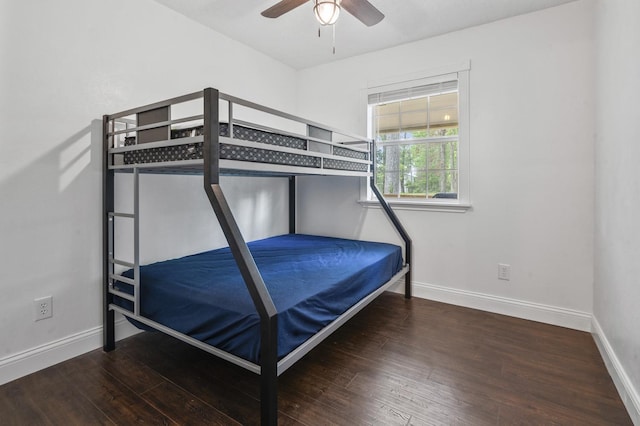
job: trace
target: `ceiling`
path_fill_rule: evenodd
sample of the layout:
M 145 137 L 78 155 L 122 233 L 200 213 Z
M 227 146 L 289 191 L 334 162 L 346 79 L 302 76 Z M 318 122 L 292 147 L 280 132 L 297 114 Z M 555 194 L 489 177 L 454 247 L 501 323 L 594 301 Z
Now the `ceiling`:
M 296 69 L 301 69 L 446 33 L 570 2 L 575 0 L 369 0 L 373 5 L 386 15 L 384 20 L 375 26 L 367 27 L 351 15 L 343 11 L 335 27 L 335 54 L 332 53 L 332 31 L 330 27 L 323 27 L 318 38 L 318 25 L 313 13 L 311 1 L 275 19 L 262 17 L 260 12 L 274 4 L 279 0 L 154 0 L 181 14 L 235 40 L 247 45 Z

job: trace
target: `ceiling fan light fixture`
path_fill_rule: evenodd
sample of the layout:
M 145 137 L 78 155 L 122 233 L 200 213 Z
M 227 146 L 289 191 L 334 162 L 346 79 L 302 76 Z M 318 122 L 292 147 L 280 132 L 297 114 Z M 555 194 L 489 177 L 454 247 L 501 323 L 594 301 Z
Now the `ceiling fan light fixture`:
M 324 26 L 329 25 L 333 25 L 338 19 L 341 7 L 340 6 L 340 0 L 314 0 L 314 11 L 316 18 L 320 24 Z

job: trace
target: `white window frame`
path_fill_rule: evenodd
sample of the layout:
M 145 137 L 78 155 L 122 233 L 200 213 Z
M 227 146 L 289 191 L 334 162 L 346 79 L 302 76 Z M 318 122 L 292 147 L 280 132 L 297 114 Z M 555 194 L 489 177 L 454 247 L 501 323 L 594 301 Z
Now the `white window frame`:
M 412 200 L 393 198 L 386 198 L 387 202 L 396 208 L 414 210 L 432 210 L 456 212 L 464 212 L 471 208 L 470 185 L 469 106 L 469 84 L 470 62 L 468 61 L 462 64 L 442 67 L 438 69 L 402 77 L 369 83 L 365 95 L 365 102 L 368 108 L 367 117 L 368 138 L 373 138 L 373 122 L 372 109 L 368 104 L 368 97 L 372 94 L 381 93 L 455 80 L 458 80 L 458 119 L 459 123 L 458 132 L 458 199 L 424 199 Z M 362 181 L 360 203 L 366 206 L 377 206 L 378 203 L 367 182 Z

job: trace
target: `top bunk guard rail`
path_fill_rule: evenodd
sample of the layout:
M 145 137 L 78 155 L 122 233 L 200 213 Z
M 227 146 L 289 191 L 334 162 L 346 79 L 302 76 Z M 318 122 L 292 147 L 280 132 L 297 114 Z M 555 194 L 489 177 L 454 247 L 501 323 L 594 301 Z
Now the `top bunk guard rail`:
M 269 132 L 276 132 L 282 135 L 285 135 L 297 137 L 302 137 L 302 135 L 293 132 L 289 132 L 278 129 L 271 127 L 253 123 L 246 121 L 235 119 L 233 119 L 233 124 L 243 126 L 251 127 L 256 129 L 263 130 Z M 327 145 L 347 145 L 358 144 L 362 145 L 369 142 L 369 141 L 362 140 L 348 141 L 337 143 L 332 142 L 315 137 L 307 135 L 303 137 L 309 141 L 312 141 Z M 351 147 L 349 148 L 355 151 L 368 152 L 370 149 L 366 148 Z M 325 125 L 324 129 L 329 130 Z M 317 125 L 313 127 L 319 128 Z
M 151 124 L 128 128 L 120 130 L 108 132 L 108 136 L 114 135 L 130 133 L 139 131 L 144 130 L 155 129 L 153 128 L 163 127 L 168 125 L 194 121 L 201 120 L 203 119 L 203 115 L 197 115 L 193 116 L 170 120 L 162 121 Z M 128 123 L 131 124 L 131 122 Z
M 250 369 L 260 372 L 261 420 L 262 425 L 277 425 L 277 377 L 339 325 L 330 325 L 311 342 L 303 345 L 279 362 L 277 336 L 278 312 L 252 255 L 236 222 L 220 185 L 220 175 L 229 170 L 247 174 L 268 174 L 271 166 L 273 176 L 289 176 L 289 231 L 295 234 L 295 176 L 303 174 L 326 174 L 369 177 L 373 191 L 380 201 L 385 212 L 405 242 L 405 267 L 393 280 L 386 283 L 378 292 L 384 291 L 403 275 L 406 277 L 405 297 L 411 297 L 410 285 L 411 240 L 395 214 L 374 185 L 375 149 L 373 141 L 222 93 L 211 88 L 114 114 L 103 116 L 103 140 L 105 157 L 103 186 L 105 223 L 119 216 L 134 218 L 134 263 L 122 261 L 116 257 L 112 247 L 113 230 L 107 225 L 103 228 L 105 237 L 104 350 L 115 349 L 114 310 L 199 346 L 193 339 L 155 323 L 139 313 L 139 287 L 133 294 L 135 312 L 129 312 L 113 304 L 114 292 L 110 290 L 114 264 L 133 265 L 135 286 L 139 285 L 138 200 L 138 173 L 176 168 L 176 173 L 202 172 L 205 190 L 260 319 L 260 353 L 259 366 L 251 364 Z M 297 139 L 306 148 L 296 155 L 291 147 L 279 148 L 278 144 L 264 143 L 264 148 L 250 140 L 237 141 L 235 128 L 244 127 L 254 131 L 270 132 L 268 137 L 278 137 L 273 128 L 236 119 L 234 109 L 235 105 L 282 119 L 305 124 L 307 135 L 302 136 L 292 132 L 278 132 Z M 118 171 L 129 171 L 134 173 L 134 214 L 114 213 L 114 174 Z M 116 164 L 115 157 L 131 155 L 146 150 L 146 155 L 156 155 L 156 150 L 173 149 L 184 145 L 196 153 L 197 157 L 166 158 L 167 152 L 161 152 L 164 160 L 146 163 L 138 157 L 120 159 L 126 164 Z M 292 164 L 274 162 L 267 158 L 263 167 L 255 157 L 236 158 L 228 153 L 234 149 L 248 150 L 250 154 L 275 152 L 274 156 L 301 155 L 293 158 Z M 171 106 L 201 99 L 202 114 L 171 119 Z M 184 132 L 173 138 L 172 125 L 202 119 L 201 127 L 187 129 L 190 136 L 182 137 Z M 380 293 L 372 294 L 344 314 L 341 321 L 345 321 Z M 227 102 L 227 123 L 220 121 L 220 101 Z M 135 134 L 135 148 L 124 148 L 115 141 L 125 136 L 124 142 L 130 142 Z M 308 145 L 313 142 L 329 148 L 330 152 L 310 151 Z M 307 157 L 317 157 L 319 161 L 316 166 L 305 169 Z M 235 169 L 240 162 L 253 163 L 253 167 Z M 351 138 L 342 142 L 333 142 L 333 135 Z M 142 141 L 140 135 L 150 131 L 156 133 Z M 228 134 L 221 133 L 221 126 L 226 126 Z M 364 144 L 366 148 L 357 148 L 356 144 Z M 233 356 L 224 358 L 235 363 Z M 140 116 L 145 116 L 144 123 L 140 123 Z M 174 142 L 181 138 L 184 144 Z M 180 169 L 181 162 L 188 167 Z M 156 117 L 149 121 L 149 115 Z
M 312 121 L 287 113 L 271 108 L 248 101 L 229 95 L 222 93 L 219 94 L 220 99 L 228 101 L 236 105 L 240 105 L 293 121 L 296 121 L 308 125 L 319 128 L 338 134 L 355 139 L 363 143 L 371 141 L 370 140 L 359 135 L 352 134 L 347 132 Z
M 144 173 L 180 173 L 192 173 L 204 170 L 204 132 L 215 127 L 218 134 L 218 171 L 223 174 L 235 174 L 246 172 L 268 176 L 297 175 L 344 175 L 370 177 L 370 157 L 372 140 L 271 108 L 218 92 L 215 102 L 227 103 L 226 117 L 224 108 L 218 111 L 216 116 L 207 116 L 204 112 L 205 91 L 200 91 L 105 116 L 105 129 L 107 142 L 108 168 L 120 171 L 131 171 L 136 167 Z M 190 114 L 175 117 L 174 108 L 202 98 L 204 103 L 193 112 L 195 105 L 189 105 Z M 285 122 L 285 130 L 274 127 L 271 123 L 278 120 Z M 242 114 L 249 114 L 250 120 L 237 117 L 238 108 Z M 253 120 L 257 115 L 266 123 Z

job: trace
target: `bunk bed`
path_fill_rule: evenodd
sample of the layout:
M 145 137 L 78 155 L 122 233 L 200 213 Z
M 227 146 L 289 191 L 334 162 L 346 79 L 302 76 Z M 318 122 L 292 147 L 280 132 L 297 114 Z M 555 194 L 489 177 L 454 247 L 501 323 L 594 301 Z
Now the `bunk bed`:
M 262 425 L 277 424 L 277 379 L 282 373 L 373 300 L 403 278 L 406 298 L 411 297 L 411 240 L 395 214 L 374 185 L 375 149 L 373 141 L 206 88 L 201 91 L 109 115 L 103 116 L 104 172 L 103 177 L 104 245 L 104 351 L 115 349 L 115 312 L 120 313 L 137 326 L 161 331 L 260 375 Z M 202 174 L 206 193 L 228 243 L 228 247 L 145 265 L 140 264 L 140 240 L 139 177 L 141 173 Z M 368 179 L 373 192 L 404 243 L 404 251 L 397 245 L 300 234 L 296 233 L 296 178 L 303 175 L 337 175 Z M 247 243 L 241 233 L 220 185 L 220 175 L 274 176 L 289 179 L 289 233 Z M 131 173 L 133 189 L 133 211 L 115 211 L 116 173 Z M 133 259 L 123 260 L 116 253 L 116 221 L 132 221 Z

